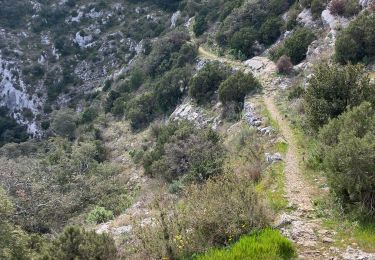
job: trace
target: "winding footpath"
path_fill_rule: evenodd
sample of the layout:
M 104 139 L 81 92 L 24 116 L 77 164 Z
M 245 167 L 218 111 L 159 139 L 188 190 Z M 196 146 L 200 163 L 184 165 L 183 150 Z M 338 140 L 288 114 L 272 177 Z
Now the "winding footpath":
M 299 147 L 287 120 L 280 112 L 275 103 L 275 96 L 277 92 L 279 81 L 275 76 L 276 70 L 274 63 L 267 58 L 258 56 L 244 63 L 217 56 L 199 46 L 198 53 L 202 59 L 211 60 L 215 60 L 226 64 L 236 69 L 244 70 L 246 72 L 252 72 L 262 84 L 264 89 L 263 98 L 263 102 L 273 119 L 278 123 L 280 134 L 288 144 L 288 149 L 284 159 L 285 163 L 285 196 L 289 203 L 290 212 L 281 214 L 276 221 L 275 226 L 282 231 L 283 234 L 296 243 L 298 252 L 298 259 L 357 259 L 370 260 L 375 259 L 375 255 L 362 252 L 349 246 L 345 249 L 333 247 L 335 232 L 334 230 L 325 229 L 322 224 L 322 220 L 316 214 L 312 200 L 322 191 L 317 186 L 307 181 L 303 174 L 303 167 L 300 165 L 303 159 L 299 151 Z

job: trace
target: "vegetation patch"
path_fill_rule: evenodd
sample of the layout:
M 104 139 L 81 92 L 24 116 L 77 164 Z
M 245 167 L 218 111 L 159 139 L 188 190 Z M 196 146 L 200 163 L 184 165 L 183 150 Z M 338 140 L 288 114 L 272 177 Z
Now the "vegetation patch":
M 251 235 L 243 236 L 239 241 L 235 243 L 228 249 L 215 249 L 208 252 L 204 255 L 196 257 L 200 260 L 207 260 L 226 259 L 230 260 L 241 259 L 269 259 L 271 260 L 292 259 L 297 256 L 296 251 L 293 244 L 287 239 L 281 235 L 279 231 L 274 230 L 270 229 L 266 229 L 255 233 Z

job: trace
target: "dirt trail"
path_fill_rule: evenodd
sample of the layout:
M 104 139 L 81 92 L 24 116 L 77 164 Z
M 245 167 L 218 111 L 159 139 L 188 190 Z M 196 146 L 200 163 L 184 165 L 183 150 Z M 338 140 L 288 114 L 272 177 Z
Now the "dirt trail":
M 199 53 L 203 59 L 216 60 L 236 68 L 245 69 L 245 71 L 252 72 L 262 84 L 264 88 L 264 92 L 263 96 L 264 104 L 270 113 L 271 117 L 278 123 L 280 132 L 288 144 L 288 150 L 284 159 L 285 163 L 285 194 L 290 206 L 293 210 L 291 212 L 282 214 L 278 219 L 275 224 L 284 234 L 296 243 L 298 252 L 298 259 L 342 259 L 340 250 L 332 245 L 335 232 L 331 230 L 327 230 L 322 227 L 322 222 L 314 213 L 314 209 L 312 200 L 316 195 L 319 189 L 306 180 L 302 175 L 302 168 L 299 164 L 303 161 L 298 151 L 298 146 L 294 138 L 292 130 L 284 117 L 279 111 L 275 103 L 274 96 L 276 92 L 278 82 L 274 75 L 276 71 L 274 63 L 265 57 L 254 57 L 251 62 L 243 63 L 218 56 L 200 47 Z

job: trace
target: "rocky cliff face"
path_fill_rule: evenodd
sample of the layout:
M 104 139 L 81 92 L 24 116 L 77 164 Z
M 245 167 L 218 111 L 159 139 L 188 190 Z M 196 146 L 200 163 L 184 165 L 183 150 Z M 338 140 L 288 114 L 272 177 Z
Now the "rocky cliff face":
M 20 123 L 28 125 L 28 132 L 36 137 L 42 135 L 40 122 L 44 119 L 48 119 L 51 110 L 66 106 L 79 107 L 83 96 L 94 92 L 101 88 L 105 79 L 111 77 L 115 73 L 123 72 L 131 63 L 135 56 L 143 52 L 143 36 L 149 38 L 157 37 L 164 29 L 175 27 L 182 13 L 167 13 L 148 3 L 133 4 L 126 1 L 103 1 L 98 3 L 90 1 L 59 1 L 29 1 L 23 4 L 29 8 L 21 13 L 23 24 L 18 24 L 12 20 L 18 18 L 5 17 L 0 19 L 0 106 L 7 107 L 12 117 Z M 17 1 L 13 8 L 19 8 L 22 3 Z M 7 6 L 8 10 L 12 11 L 12 5 Z

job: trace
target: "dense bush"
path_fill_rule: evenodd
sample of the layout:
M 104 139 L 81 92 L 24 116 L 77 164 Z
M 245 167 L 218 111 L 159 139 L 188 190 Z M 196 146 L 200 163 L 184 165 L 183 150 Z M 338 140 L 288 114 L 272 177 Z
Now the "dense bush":
M 311 126 L 316 129 L 328 122 L 329 118 L 335 118 L 345 111 L 349 107 L 354 107 L 365 101 L 375 102 L 375 85 L 370 83 L 370 81 L 362 66 L 358 65 L 349 65 L 345 66 L 322 64 L 315 69 L 312 77 L 309 82 L 305 96 L 305 106 L 307 118 Z
M 213 247 L 226 246 L 238 239 L 242 235 L 266 226 L 269 222 L 270 216 L 262 201 L 258 196 L 253 186 L 252 180 L 235 174 L 225 174 L 216 178 L 210 179 L 205 183 L 198 185 L 198 184 L 187 187 L 180 202 L 178 207 L 161 199 L 158 201 L 157 209 L 161 213 L 152 225 L 141 227 L 142 232 L 138 232 L 143 246 L 140 250 L 145 254 L 145 258 L 158 259 L 164 258 L 175 259 L 181 259 L 185 256 L 191 255 L 195 253 L 202 253 Z
M 374 45 L 375 39 L 375 13 L 366 11 L 353 20 L 346 29 L 343 29 L 336 39 L 335 52 L 335 57 L 338 62 L 343 63 L 353 62 L 355 63 L 363 60 L 367 61 L 372 60 L 375 56 L 375 49 Z
M 188 86 L 192 73 L 192 69 L 189 67 L 185 67 L 183 68 L 179 68 L 173 69 L 165 74 L 155 85 L 153 90 L 156 102 L 157 108 L 159 110 L 163 113 L 167 113 L 174 109 L 183 96 L 187 91 Z
M 279 58 L 276 65 L 278 73 L 290 74 L 293 69 L 293 65 L 289 57 L 288 57 L 284 55 Z
M 270 229 L 266 229 L 259 232 L 249 235 L 243 237 L 237 242 L 228 249 L 215 249 L 210 251 L 204 255 L 198 257 L 199 260 L 209 260 L 224 259 L 228 260 L 245 259 L 284 259 L 282 260 L 293 259 L 296 255 L 296 251 L 291 241 L 281 235 L 279 231 L 274 230 Z
M 245 55 L 245 57 L 249 57 L 253 54 L 254 50 L 254 45 L 258 37 L 258 34 L 256 30 L 252 27 L 245 27 L 243 28 L 242 28 L 238 31 L 234 33 L 230 40 L 230 45 L 229 43 L 230 48 L 231 48 Z M 240 56 L 242 55 L 237 55 Z
M 266 45 L 270 45 L 276 41 L 279 37 L 280 36 L 283 25 L 283 20 L 279 17 L 271 17 L 264 22 L 260 28 L 260 37 L 261 37 L 260 41 Z
M 154 96 L 152 92 L 147 92 L 140 95 L 130 100 L 126 105 L 126 117 L 131 123 L 131 125 L 134 130 L 141 129 L 145 127 L 155 118 L 157 114 L 155 100 Z
M 188 62 L 190 62 L 194 60 L 196 56 L 196 52 L 193 51 L 197 48 L 196 47 L 186 42 L 189 40 L 189 34 L 182 32 L 174 32 L 165 36 L 153 44 L 153 47 L 151 52 L 147 57 L 145 69 L 148 74 L 154 77 L 160 75 L 161 75 L 174 67 L 184 66 Z M 187 52 L 187 50 L 191 50 L 191 52 Z
M 113 219 L 114 216 L 112 211 L 108 210 L 107 210 L 103 207 L 96 206 L 93 210 L 90 211 L 87 217 L 87 221 L 90 223 L 93 223 L 98 224 L 103 223 L 109 220 Z
M 117 259 L 117 252 L 115 244 L 113 239 L 107 234 L 96 234 L 95 231 L 86 231 L 77 227 L 67 227 L 62 234 L 53 241 L 51 246 L 46 249 L 43 253 L 41 259 L 84 259 L 113 260 Z
M 4 27 L 12 28 L 16 28 L 22 26 L 26 20 L 27 16 L 27 15 L 31 14 L 32 9 L 32 5 L 30 3 L 20 0 L 10 2 L 8 1 L 1 1 L 0 18 L 0 25 Z
M 51 126 L 52 130 L 58 135 L 62 136 L 63 137 L 73 138 L 75 134 L 75 132 L 77 125 L 77 119 L 74 111 L 70 109 L 65 109 L 67 110 L 61 110 L 57 112 L 56 113 L 53 119 Z
M 373 163 L 375 159 L 375 112 L 372 104 L 365 102 L 358 106 L 344 113 L 337 118 L 332 120 L 321 129 L 319 137 L 323 145 L 323 152 L 322 156 L 327 173 L 329 182 L 333 191 L 348 208 L 354 209 L 359 213 L 375 217 L 375 179 L 374 181 L 375 169 Z
M 204 66 L 197 74 L 197 75 L 192 78 L 189 85 L 189 94 L 198 104 L 202 104 L 207 102 L 211 100 L 214 94 L 218 89 L 222 81 L 226 79 L 229 75 L 229 69 L 217 62 L 209 63 Z
M 144 154 L 143 164 L 146 174 L 162 178 L 170 182 L 174 180 L 181 180 L 185 182 L 196 181 L 201 182 L 209 177 L 217 175 L 221 173 L 223 169 L 223 148 L 219 141 L 219 136 L 211 130 L 198 129 L 189 123 L 185 122 L 180 123 L 174 122 L 162 127 L 156 131 L 154 131 L 156 140 L 156 147 Z
M 306 57 L 306 53 L 310 44 L 316 38 L 312 31 L 306 28 L 299 28 L 289 37 L 280 45 L 270 51 L 271 58 L 275 61 L 279 59 L 283 55 L 289 56 L 293 64 L 297 64 L 301 62 Z
M 240 71 L 230 76 L 226 81 L 222 82 L 219 88 L 219 99 L 223 104 L 227 104 L 231 102 L 239 103 L 243 103 L 246 95 L 252 92 L 259 90 L 261 87 L 260 83 L 257 81 L 251 73 L 245 74 Z
M 22 142 L 27 140 L 29 136 L 28 135 L 26 129 L 26 127 L 18 124 L 14 119 L 8 116 L 8 109 L 4 107 L 0 107 L 0 147 L 5 144 L 9 142 L 13 142 L 17 143 Z

